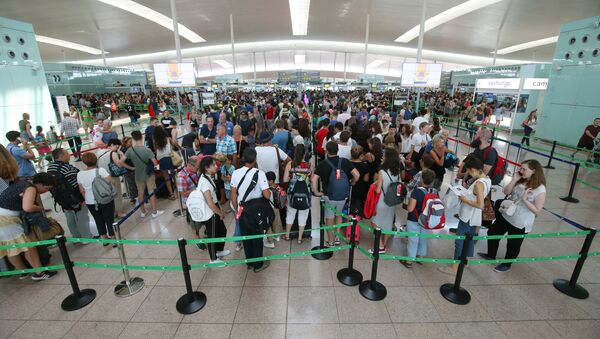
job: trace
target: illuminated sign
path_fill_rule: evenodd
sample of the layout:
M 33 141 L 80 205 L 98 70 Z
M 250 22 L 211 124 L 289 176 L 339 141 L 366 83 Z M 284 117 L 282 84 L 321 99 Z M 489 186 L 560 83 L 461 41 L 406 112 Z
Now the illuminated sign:
M 154 71 L 156 86 L 161 87 L 173 87 L 196 86 L 194 67 L 192 63 L 180 63 L 178 64 L 154 64 Z
M 547 88 L 548 82 L 548 78 L 525 78 L 523 86 L 524 91 L 525 90 L 546 90 Z
M 442 71 L 442 64 L 408 63 L 403 63 L 401 82 L 401 86 L 406 87 L 439 87 Z
M 476 88 L 481 89 L 511 89 L 518 90 L 520 85 L 520 78 L 498 78 L 494 79 L 477 79 Z

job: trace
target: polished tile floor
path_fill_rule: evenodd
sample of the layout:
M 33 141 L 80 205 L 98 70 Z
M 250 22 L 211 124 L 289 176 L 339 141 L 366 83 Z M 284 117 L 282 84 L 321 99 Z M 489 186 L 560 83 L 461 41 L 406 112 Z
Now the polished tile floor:
M 340 251 L 327 261 L 318 261 L 309 256 L 273 261 L 269 268 L 259 274 L 246 270 L 245 266 L 192 270 L 191 277 L 194 289 L 204 292 L 208 299 L 206 307 L 197 313 L 184 316 L 175 311 L 175 302 L 185 292 L 183 274 L 175 271 L 131 271 L 131 275 L 144 278 L 145 286 L 141 292 L 127 298 L 117 298 L 113 292 L 114 286 L 124 278 L 120 270 L 76 267 L 75 272 L 81 288 L 94 288 L 99 295 L 89 306 L 74 312 L 62 312 L 60 303 L 71 291 L 64 270 L 52 280 L 43 282 L 20 281 L 14 277 L 0 279 L 0 337 L 17 338 L 240 338 L 586 338 L 598 338 L 600 331 L 600 257 L 588 258 L 579 281 L 591 293 L 588 300 L 572 299 L 556 291 L 552 285 L 553 278 L 569 278 L 575 264 L 573 260 L 514 264 L 510 273 L 496 274 L 489 265 L 472 266 L 465 270 L 463 285 L 473 296 L 469 305 L 459 306 L 447 302 L 439 293 L 439 285 L 453 281 L 453 277 L 439 272 L 436 264 L 415 265 L 411 270 L 392 260 L 381 260 L 377 279 L 387 287 L 388 295 L 384 300 L 376 302 L 365 300 L 355 287 L 346 287 L 337 282 L 336 273 L 347 264 L 347 251 Z M 548 209 L 588 226 L 597 226 L 599 192 L 578 184 L 574 192 L 580 204 L 565 203 L 558 198 L 567 194 L 573 169 L 556 161 L 557 169 L 548 171 Z M 168 211 L 158 219 L 141 219 L 138 213 L 123 224 L 123 236 L 128 239 L 172 239 L 191 236 L 191 231 L 182 219 L 171 216 L 178 204 L 160 200 L 160 207 Z M 126 245 L 127 260 L 133 265 L 179 265 L 177 246 L 155 245 Z M 522 257 L 574 254 L 581 249 L 583 237 L 526 239 L 521 252 Z M 67 244 L 73 261 L 101 263 L 119 263 L 117 250 L 97 244 L 81 245 Z M 574 231 L 573 227 L 544 210 L 537 218 L 534 232 Z M 264 249 L 267 255 L 307 250 L 318 242 L 318 232 L 300 246 L 295 242 L 277 242 L 275 249 Z M 429 257 L 450 258 L 453 252 L 452 240 L 434 239 L 429 242 Z M 357 251 L 355 266 L 368 279 L 371 271 L 371 261 Z M 208 255 L 193 246 L 188 246 L 187 251 L 191 263 L 207 263 Z M 398 236 L 392 240 L 389 253 L 404 255 L 406 244 Z M 600 171 L 582 170 L 579 177 L 590 182 L 600 182 Z M 360 245 L 368 249 L 372 243 L 371 234 L 363 230 Z M 226 244 L 232 253 L 226 260 L 243 258 L 243 252 L 234 252 L 234 244 Z M 233 216 L 227 214 L 228 235 L 233 235 Z M 318 208 L 313 208 L 313 226 L 317 226 Z M 52 263 L 60 263 L 59 255 L 54 248 Z M 480 240 L 476 250 L 485 251 L 486 243 Z M 600 251 L 600 238 L 592 246 L 592 251 Z M 521 152 L 521 159 L 541 157 Z M 398 211 L 398 219 L 403 220 L 405 213 Z M 449 172 L 446 179 L 450 181 L 455 173 Z M 507 151 L 498 144 L 501 153 Z M 516 153 L 511 149 L 511 160 Z M 62 214 L 56 217 L 64 222 Z

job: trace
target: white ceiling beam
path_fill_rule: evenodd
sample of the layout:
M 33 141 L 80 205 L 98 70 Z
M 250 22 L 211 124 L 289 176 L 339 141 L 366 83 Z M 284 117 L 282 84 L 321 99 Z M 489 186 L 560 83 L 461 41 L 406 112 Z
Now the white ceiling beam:
M 150 8 L 131 0 L 96 0 L 98 1 L 134 14 L 151 21 L 172 31 L 174 31 L 173 26 L 174 24 L 172 19 Z M 193 43 L 205 42 L 206 40 L 185 26 L 179 23 L 178 26 L 179 35 Z
M 103 51 L 99 49 L 76 43 L 64 40 L 49 37 L 40 35 L 35 36 L 37 42 L 45 43 L 70 49 L 77 50 L 94 55 L 102 55 Z M 105 54 L 109 52 L 104 51 Z
M 266 52 L 273 51 L 290 50 L 290 46 L 297 50 L 332 51 L 360 54 L 364 53 L 364 43 L 357 43 L 338 41 L 308 40 L 278 40 L 270 41 L 236 43 L 236 53 Z M 488 66 L 493 62 L 491 57 L 478 56 L 423 49 L 422 54 L 423 59 L 445 62 L 478 66 Z M 158 52 L 126 56 L 107 58 L 107 63 L 112 66 L 123 66 L 135 64 L 159 62 L 176 58 L 175 50 L 167 50 Z M 221 55 L 231 53 L 231 44 L 227 44 L 181 49 L 182 56 L 186 58 Z M 415 58 L 417 49 L 392 45 L 369 44 L 369 53 L 374 54 L 397 56 L 411 58 Z M 527 60 L 498 59 L 496 64 L 501 65 L 533 63 L 535 61 Z M 97 59 L 75 60 L 68 62 L 73 63 L 96 65 L 102 65 L 102 58 Z
M 503 0 L 470 0 L 451 8 L 425 21 L 424 28 L 424 33 L 439 26 L 454 19 L 464 15 L 499 2 Z M 395 42 L 407 43 L 418 37 L 421 25 L 417 25 L 396 39 Z
M 307 31 L 309 15 L 310 5 L 310 0 L 288 0 L 289 2 L 290 13 L 292 28 L 292 32 L 294 36 L 301 35 L 307 35 Z
M 557 42 L 559 37 L 557 36 L 554 36 L 546 38 L 532 41 L 511 46 L 498 50 L 497 54 L 503 55 L 512 53 L 514 52 L 532 48 L 545 45 L 553 44 Z M 495 52 L 490 52 L 493 53 Z

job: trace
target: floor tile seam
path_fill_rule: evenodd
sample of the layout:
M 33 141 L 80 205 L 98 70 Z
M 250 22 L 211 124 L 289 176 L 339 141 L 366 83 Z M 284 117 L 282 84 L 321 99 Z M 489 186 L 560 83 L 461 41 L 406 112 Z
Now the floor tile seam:
M 480 303 L 482 307 L 490 317 L 496 321 L 498 321 L 494 319 L 494 317 L 487 309 L 485 305 L 484 300 L 479 299 L 476 293 L 474 294 L 473 295 L 473 299 L 474 298 Z M 522 298 L 522 295 L 520 299 L 522 299 L 530 310 L 541 319 L 543 318 L 543 315 L 539 314 L 526 300 Z M 510 286 L 514 286 L 516 285 L 512 285 Z
M 146 296 L 139 305 L 136 309 L 128 319 L 127 322 L 129 323 L 133 322 L 132 320 L 139 311 L 142 306 L 146 301 L 149 297 L 154 289 L 155 285 L 152 285 L 151 289 L 148 292 Z M 145 283 L 144 288 L 149 287 Z
M 239 306 L 240 306 L 244 290 L 244 286 L 242 286 L 240 292 L 240 296 L 239 294 L 238 300 L 234 314 L 231 324 L 232 324 L 231 329 L 230 329 L 228 338 L 231 338 L 231 336 L 233 332 L 233 327 L 236 322 L 237 312 L 238 314 Z M 247 277 L 248 273 L 247 271 L 244 279 L 244 283 Z M 205 276 L 206 278 L 206 273 Z
M 19 327 L 9 334 L 6 338 L 10 338 L 16 333 L 26 324 L 30 321 L 40 321 L 55 322 L 55 320 L 35 320 L 30 319 L 26 320 L 20 320 L 24 322 Z M 59 320 L 65 322 L 70 322 L 71 324 L 71 326 L 69 328 L 65 333 L 66 334 L 60 337 L 63 338 L 67 333 L 71 331 L 71 330 L 75 325 L 78 321 L 66 320 Z
M 289 300 L 290 288 L 289 284 L 291 276 L 291 261 L 289 260 L 287 261 L 288 265 L 288 279 L 287 283 L 286 302 L 286 317 L 285 315 L 286 322 L 284 330 L 284 338 L 287 338 L 287 331 L 289 319 L 289 311 L 288 313 L 289 307 Z M 291 240 L 288 244 L 287 244 L 291 253 Z
M 428 293 L 427 294 L 426 287 L 424 286 L 421 288 L 427 297 L 430 303 L 433 307 L 439 318 L 441 320 L 443 320 L 443 317 L 440 311 L 436 305 L 434 301 L 432 296 Z M 443 321 L 439 321 L 441 322 Z M 438 289 L 439 291 L 439 288 Z

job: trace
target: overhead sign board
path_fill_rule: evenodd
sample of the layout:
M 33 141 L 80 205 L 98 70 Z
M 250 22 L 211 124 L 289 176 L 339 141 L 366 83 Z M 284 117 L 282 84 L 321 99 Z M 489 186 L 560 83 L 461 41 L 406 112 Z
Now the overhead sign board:
M 196 85 L 194 67 L 192 63 L 176 63 L 174 64 L 154 64 L 154 71 L 156 86 L 161 87 L 192 87 Z
M 439 87 L 442 73 L 442 64 L 424 63 L 403 63 L 401 81 L 401 86 L 406 87 Z
M 547 88 L 548 82 L 548 78 L 525 78 L 523 85 L 523 89 L 526 90 L 546 90 Z
M 476 88 L 481 89 L 511 89 L 518 90 L 520 85 L 520 78 L 493 78 L 489 79 L 477 79 Z

